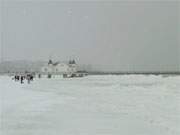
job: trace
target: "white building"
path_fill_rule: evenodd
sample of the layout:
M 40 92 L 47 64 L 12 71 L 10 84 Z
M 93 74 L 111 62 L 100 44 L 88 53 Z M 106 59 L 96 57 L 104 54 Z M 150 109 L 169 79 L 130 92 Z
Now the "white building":
M 72 74 L 77 72 L 77 65 L 74 60 L 70 61 L 68 62 L 70 63 L 58 63 L 60 62 L 53 63 L 52 60 L 49 60 L 48 64 L 44 66 L 41 68 L 41 72 L 44 74 L 53 74 L 57 75 L 66 74 Z

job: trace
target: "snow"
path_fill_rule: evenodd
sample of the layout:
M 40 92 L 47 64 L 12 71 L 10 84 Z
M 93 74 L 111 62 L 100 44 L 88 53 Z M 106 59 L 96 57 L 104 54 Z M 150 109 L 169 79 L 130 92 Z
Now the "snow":
M 0 122 L 1 120 L 0 134 L 3 135 L 180 135 L 180 76 L 170 76 L 164 77 L 160 75 L 156 76 L 152 75 L 103 75 L 101 76 L 89 76 L 82 78 L 65 79 L 60 77 L 56 77 L 51 79 L 44 78 L 40 79 L 35 79 L 31 84 L 15 82 L 9 76 L 0 76 L 1 105 L 0 109 L 1 115 Z

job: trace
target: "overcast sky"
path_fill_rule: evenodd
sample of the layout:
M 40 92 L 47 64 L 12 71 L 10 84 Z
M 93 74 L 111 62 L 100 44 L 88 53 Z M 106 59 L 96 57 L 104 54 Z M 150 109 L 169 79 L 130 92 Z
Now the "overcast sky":
M 3 12 L 1 12 L 1 29 L 3 32 L 4 60 L 48 60 L 51 55 L 52 59 L 63 61 L 74 57 L 80 64 L 90 64 L 94 67 L 101 70 L 124 71 L 130 70 L 143 71 L 170 71 L 168 70 L 177 71 L 180 64 L 180 50 L 179 34 L 180 28 L 178 22 L 180 12 L 178 10 L 179 6 L 177 2 L 147 2 L 143 1 L 139 2 L 63 2 L 57 1 L 51 2 L 47 0 L 24 0 L 17 2 L 9 0 L 4 0 L 3 8 Z

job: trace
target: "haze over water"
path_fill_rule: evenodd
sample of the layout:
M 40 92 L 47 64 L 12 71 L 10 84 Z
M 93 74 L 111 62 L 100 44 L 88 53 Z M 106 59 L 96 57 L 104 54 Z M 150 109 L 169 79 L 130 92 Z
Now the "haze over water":
M 54 59 L 62 61 L 74 58 L 81 64 L 90 64 L 96 69 L 106 71 L 127 71 L 127 69 L 131 71 L 180 71 L 179 31 L 180 31 L 178 19 L 179 19 L 179 2 L 148 1 L 130 2 L 96 2 L 98 1 L 89 2 L 53 1 L 37 0 L 39 1 L 31 0 L 28 1 L 24 0 L 18 1 L 4 0 L 1 12 L 1 28 L 3 35 L 1 39 L 3 46 L 3 53 L 4 60 L 31 60 L 35 61 L 40 60 L 48 60 L 50 56 Z

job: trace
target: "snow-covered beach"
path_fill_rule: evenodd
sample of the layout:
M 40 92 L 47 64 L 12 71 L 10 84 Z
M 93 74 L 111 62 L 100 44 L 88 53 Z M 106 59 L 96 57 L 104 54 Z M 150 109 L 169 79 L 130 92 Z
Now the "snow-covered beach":
M 89 76 L 82 78 L 65 79 L 58 77 L 50 79 L 45 78 L 39 79 L 35 79 L 31 84 L 15 82 L 9 76 L 0 76 L 1 107 L 0 108 L 1 115 L 0 122 L 1 120 L 0 134 L 3 135 L 180 135 L 180 76 L 167 76 L 167 77 L 151 75 L 103 75 L 101 76 Z

